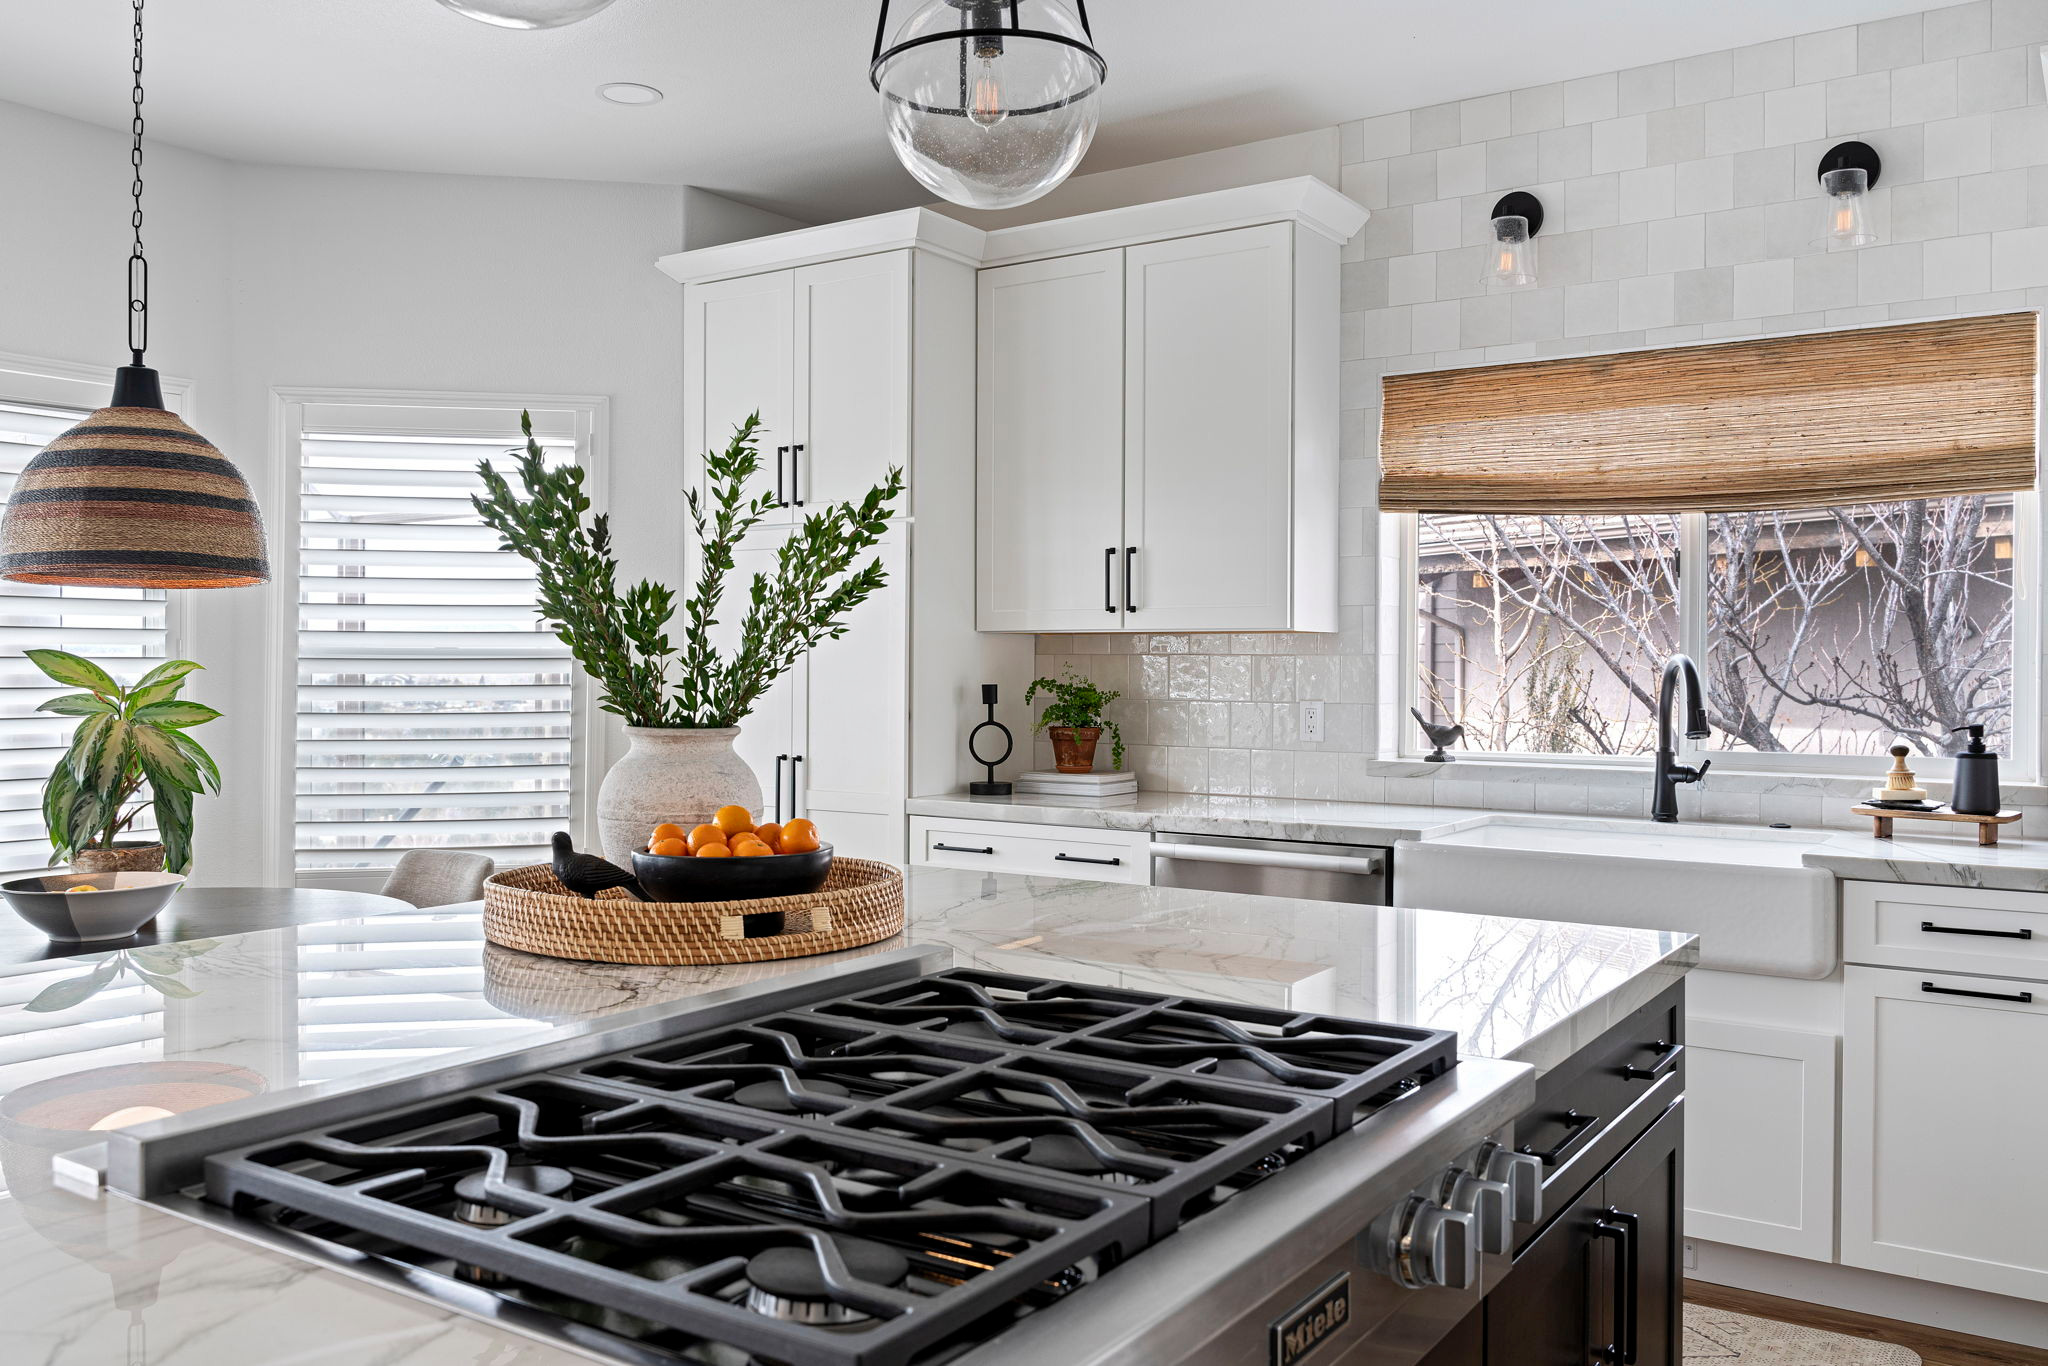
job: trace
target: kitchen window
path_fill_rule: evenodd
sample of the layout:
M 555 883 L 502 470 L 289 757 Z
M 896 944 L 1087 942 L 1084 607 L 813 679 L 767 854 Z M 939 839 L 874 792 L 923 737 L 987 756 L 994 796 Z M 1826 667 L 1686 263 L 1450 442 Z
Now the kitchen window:
M 581 686 L 567 649 L 538 621 L 531 568 L 481 524 L 468 500 L 482 488 L 475 466 L 486 456 L 508 471 L 520 440 L 518 407 L 379 397 L 373 402 L 287 402 L 287 422 L 299 467 L 294 766 L 296 810 L 292 856 L 299 885 L 375 886 L 403 851 L 414 848 L 476 850 L 511 865 L 542 860 L 553 830 L 577 831 L 589 785 L 581 779 L 586 735 L 579 718 Z M 536 434 L 550 462 L 589 461 L 595 403 L 533 412 Z
M 1466 750 L 1505 756 L 1565 756 L 1594 763 L 1652 754 L 1661 662 L 1682 651 L 1700 665 L 1713 735 L 1687 747 L 1765 769 L 1862 770 L 1901 738 L 1923 756 L 1954 752 L 1956 727 L 1978 724 L 2024 775 L 2039 752 L 2039 639 L 2027 602 L 2040 582 L 2035 485 L 2038 317 L 2022 313 L 1389 377 L 1384 386 L 1381 500 L 1405 545 L 1404 700 L 1432 722 L 1459 721 Z M 1403 721 L 1401 752 L 1420 755 L 1418 727 Z
M 50 850 L 41 815 L 41 788 L 69 744 L 76 719 L 36 712 L 37 705 L 50 698 L 77 690 L 55 684 L 22 656 L 27 649 L 56 648 L 93 659 L 124 683 L 131 683 L 168 654 L 170 638 L 165 593 L 157 590 L 39 585 L 0 580 L 0 780 L 0 872 L 48 867 Z M 84 418 L 106 395 L 109 385 L 0 371 L 0 395 L 39 390 L 71 401 L 31 402 L 0 396 L 0 496 L 10 492 L 23 467 L 51 440 Z M 150 826 L 147 810 L 137 828 Z

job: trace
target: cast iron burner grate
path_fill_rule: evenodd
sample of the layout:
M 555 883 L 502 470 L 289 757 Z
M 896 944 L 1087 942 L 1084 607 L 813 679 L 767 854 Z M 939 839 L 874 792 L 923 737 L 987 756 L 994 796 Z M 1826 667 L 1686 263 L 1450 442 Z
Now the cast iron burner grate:
M 1202 1001 L 961 968 L 811 1007 L 820 1015 L 881 1023 L 902 1030 L 951 1038 L 992 1040 L 1035 1053 L 1082 1054 L 1249 1086 L 1325 1098 L 1328 1135 L 1350 1128 L 1364 1114 L 1452 1067 L 1456 1057 L 1456 1033 L 1246 1005 Z
M 568 1316 L 644 1360 L 745 1361 L 745 1354 L 794 1366 L 899 1366 L 942 1357 L 965 1336 L 977 1340 L 1090 1281 L 1148 1240 L 1147 1202 L 1132 1194 L 837 1132 L 646 1098 L 564 1078 L 545 1078 L 459 1094 L 391 1113 L 219 1154 L 206 1161 L 206 1198 L 360 1255 L 497 1290 L 503 1300 Z

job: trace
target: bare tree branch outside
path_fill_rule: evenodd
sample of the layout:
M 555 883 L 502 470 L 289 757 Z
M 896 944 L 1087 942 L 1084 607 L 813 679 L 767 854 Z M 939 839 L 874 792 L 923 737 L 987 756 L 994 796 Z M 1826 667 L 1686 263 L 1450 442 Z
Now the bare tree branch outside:
M 1954 751 L 1954 728 L 1979 723 L 2001 748 L 2011 739 L 2013 621 L 2013 498 L 2003 493 L 1773 513 L 1506 516 L 1423 514 L 1419 520 L 1417 651 L 1423 712 L 1465 724 L 1468 746 L 1483 751 L 1634 755 L 1654 748 L 1657 666 L 1681 645 L 1685 610 L 1705 613 L 1710 717 L 1720 749 L 1803 754 L 1877 755 L 1901 736 L 1924 755 Z M 1699 604 L 1684 602 L 1679 547 L 1686 517 L 1700 517 L 1707 552 Z

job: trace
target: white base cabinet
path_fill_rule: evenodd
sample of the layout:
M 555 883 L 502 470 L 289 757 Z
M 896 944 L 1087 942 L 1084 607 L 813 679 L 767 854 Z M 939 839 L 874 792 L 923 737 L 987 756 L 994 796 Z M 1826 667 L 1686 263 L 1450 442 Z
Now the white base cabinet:
M 1689 1012 L 1686 1025 L 1688 1134 L 1685 1152 L 1685 1230 L 1688 1236 L 1824 1261 L 1834 1257 L 1835 1165 L 1838 1038 L 1834 1034 L 1705 1018 Z
M 1843 1102 L 1841 1262 L 1850 1265 L 2041 1301 L 2048 1300 L 2048 1186 L 2037 1177 L 2035 1157 L 2048 1124 L 2048 990 L 2020 980 L 1932 971 L 1851 966 L 1847 969 Z
M 1074 827 L 1045 826 L 1031 823 L 915 817 L 911 818 L 911 862 L 933 866 L 1144 885 L 1150 884 L 1150 833 Z

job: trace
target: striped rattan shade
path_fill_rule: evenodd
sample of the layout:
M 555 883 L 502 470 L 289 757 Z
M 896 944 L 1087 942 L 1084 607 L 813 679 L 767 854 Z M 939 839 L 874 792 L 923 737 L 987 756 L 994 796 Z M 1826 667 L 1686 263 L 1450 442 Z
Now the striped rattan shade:
M 2037 315 L 2029 312 L 1730 343 L 1387 377 L 1383 389 L 1381 509 L 1388 511 L 1515 513 L 1790 509 L 2033 488 L 2036 476 Z
M 0 577 L 23 582 L 115 587 L 208 588 L 244 586 L 268 581 L 269 570 L 259 513 L 247 485 L 231 461 L 171 412 L 147 407 L 101 408 L 56 438 L 23 468 L 0 519 Z

